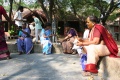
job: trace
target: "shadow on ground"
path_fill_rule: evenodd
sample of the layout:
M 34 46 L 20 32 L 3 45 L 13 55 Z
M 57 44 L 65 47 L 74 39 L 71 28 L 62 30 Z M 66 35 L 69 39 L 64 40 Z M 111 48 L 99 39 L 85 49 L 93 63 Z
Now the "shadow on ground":
M 18 55 L 17 53 L 13 53 L 15 54 L 12 54 L 13 59 L 9 60 L 4 60 L 0 61 L 0 79 L 3 80 L 76 80 L 76 78 L 80 79 L 81 77 L 81 71 L 79 63 L 79 58 L 75 55 L 63 55 L 57 54 L 47 55 L 39 54 L 37 53 L 28 55 L 24 54 L 22 55 Z

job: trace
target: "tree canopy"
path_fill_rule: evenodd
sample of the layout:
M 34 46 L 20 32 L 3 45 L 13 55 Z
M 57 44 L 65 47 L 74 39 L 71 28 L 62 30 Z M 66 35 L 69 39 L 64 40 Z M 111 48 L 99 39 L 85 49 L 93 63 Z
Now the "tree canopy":
M 29 8 L 35 8 L 33 9 L 40 8 L 44 11 L 44 12 L 46 16 L 48 21 L 50 22 L 52 21 L 52 17 L 55 15 L 60 18 L 64 20 L 68 19 L 66 17 L 66 16 L 71 14 L 78 18 L 80 19 L 78 20 L 80 20 L 84 19 L 90 15 L 94 15 L 98 17 L 99 17 L 100 21 L 105 25 L 105 23 L 108 19 L 111 20 L 112 20 L 117 17 L 116 14 L 116 10 L 119 9 L 120 1 L 120 0 L 14 0 L 13 1 L 12 6 L 5 6 L 6 10 L 9 11 L 10 11 L 10 7 L 14 6 L 13 7 L 12 10 L 16 10 L 17 6 L 21 5 L 25 6 Z M 29 4 L 25 3 L 25 1 L 35 1 L 30 3 Z M 0 3 L 3 3 L 3 0 L 0 0 Z M 12 0 L 5 0 L 8 1 L 12 1 Z

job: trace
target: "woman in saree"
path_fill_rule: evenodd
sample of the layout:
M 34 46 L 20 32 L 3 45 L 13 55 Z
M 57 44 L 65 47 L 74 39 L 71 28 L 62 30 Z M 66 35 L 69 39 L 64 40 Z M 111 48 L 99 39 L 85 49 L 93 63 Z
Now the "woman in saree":
M 54 36 L 51 34 L 51 24 L 50 23 L 46 23 L 44 27 L 44 30 L 43 28 L 40 35 L 40 37 L 41 35 L 40 40 L 43 50 L 42 51 L 44 55 L 47 54 L 45 55 L 51 54 L 52 44 L 50 38 L 50 37 Z
M 21 55 L 23 53 L 30 54 L 30 53 L 33 48 L 33 44 L 30 34 L 31 32 L 29 27 L 25 27 L 29 25 L 27 23 L 23 23 L 22 29 L 19 33 L 19 38 L 17 40 L 17 44 L 19 55 Z
M 119 57 L 117 56 L 118 50 L 118 48 L 114 40 L 111 35 L 108 31 L 103 25 L 99 24 L 98 25 L 98 20 L 96 16 L 89 16 L 87 19 L 87 23 L 86 23 L 87 25 L 90 30 L 89 38 L 84 40 L 83 40 L 79 38 L 79 40 L 77 44 L 79 46 L 83 46 L 83 50 L 86 54 L 87 52 L 87 63 L 86 63 L 84 71 L 85 71 L 83 75 L 86 76 L 88 76 L 92 74 L 97 74 L 98 72 L 97 67 L 97 63 L 99 59 L 99 57 L 104 56 L 108 56 L 108 55 L 112 57 Z
M 67 36 L 62 40 L 63 53 L 68 54 L 74 54 L 74 50 L 72 49 L 74 40 L 75 40 L 75 37 L 77 37 L 77 31 L 73 28 L 71 28 L 69 24 L 65 24 Z
M 10 23 L 16 27 L 17 27 L 11 20 L 6 13 L 5 9 L 1 6 L 0 7 L 0 59 L 4 58 L 11 59 L 9 50 L 8 49 L 8 45 L 7 47 L 4 31 L 5 33 L 4 28 L 2 21 L 2 14 L 6 19 L 6 20 L 10 22 Z

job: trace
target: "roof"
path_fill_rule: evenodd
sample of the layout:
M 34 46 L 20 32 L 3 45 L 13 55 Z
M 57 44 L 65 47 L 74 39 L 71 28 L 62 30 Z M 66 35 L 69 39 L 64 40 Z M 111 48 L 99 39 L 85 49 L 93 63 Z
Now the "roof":
M 41 10 L 32 10 L 25 8 L 23 12 L 23 16 L 22 14 L 23 18 L 25 18 L 33 14 L 34 13 L 36 13 L 42 17 L 46 19 L 46 17 L 43 11 Z
M 23 18 L 25 18 L 33 14 L 34 13 L 36 13 L 41 16 L 41 17 L 46 19 L 46 17 L 43 11 L 41 10 L 31 10 L 27 8 L 24 8 L 23 15 L 22 13 Z M 3 17 L 5 16 L 2 16 L 2 21 L 6 21 L 7 20 Z M 13 18 L 15 14 L 15 13 L 14 11 L 12 16 L 11 17 L 13 21 Z M 9 15 L 9 13 L 6 14 Z

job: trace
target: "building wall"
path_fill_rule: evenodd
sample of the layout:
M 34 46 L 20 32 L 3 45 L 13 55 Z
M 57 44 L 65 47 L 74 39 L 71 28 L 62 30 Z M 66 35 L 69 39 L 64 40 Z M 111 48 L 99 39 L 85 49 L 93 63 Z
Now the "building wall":
M 113 37 L 116 41 L 120 41 L 120 26 L 118 25 L 110 25 L 108 31 L 109 29 L 110 34 L 111 33 Z

